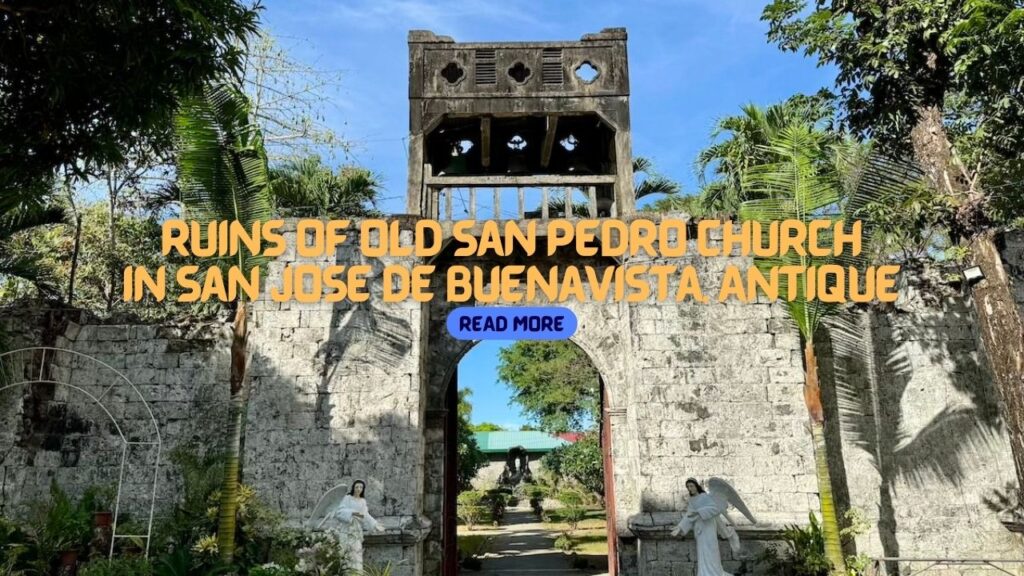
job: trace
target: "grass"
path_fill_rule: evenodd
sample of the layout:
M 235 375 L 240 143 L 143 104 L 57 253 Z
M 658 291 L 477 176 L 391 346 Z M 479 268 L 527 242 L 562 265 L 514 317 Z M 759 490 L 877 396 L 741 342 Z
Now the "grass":
M 606 511 L 601 508 L 592 508 L 587 510 L 585 517 L 579 524 L 577 530 L 571 534 L 571 538 L 575 545 L 573 551 L 580 555 L 591 556 L 606 556 L 608 552 Z M 558 508 L 548 511 L 552 521 L 545 524 L 545 528 L 558 532 L 569 532 L 569 525 L 565 521 L 564 516 Z
M 458 549 L 468 555 L 480 556 L 489 552 L 492 545 L 492 537 L 485 535 L 471 535 L 457 534 Z
M 589 530 L 585 532 L 581 531 L 571 537 L 575 545 L 575 550 L 578 554 L 583 555 L 606 556 L 608 552 L 607 532 L 602 529 L 598 531 L 594 530 Z

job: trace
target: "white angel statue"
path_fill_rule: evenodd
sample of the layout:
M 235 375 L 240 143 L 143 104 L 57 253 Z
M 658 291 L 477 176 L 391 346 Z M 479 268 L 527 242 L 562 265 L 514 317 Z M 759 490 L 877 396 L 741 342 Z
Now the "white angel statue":
M 683 518 L 671 533 L 673 537 L 686 534 L 693 529 L 697 552 L 697 576 L 730 576 L 722 567 L 718 541 L 719 536 L 728 540 L 734 553 L 740 553 L 740 545 L 738 535 L 728 519 L 727 510 L 731 504 L 752 522 L 756 524 L 756 520 L 731 485 L 719 478 L 709 478 L 707 491 L 692 477 L 685 481 L 690 497 Z
M 346 485 L 341 485 L 330 490 L 321 498 L 310 518 L 311 522 L 320 519 L 315 528 L 320 529 L 327 523 L 327 530 L 336 536 L 341 550 L 348 560 L 352 569 L 358 572 L 363 569 L 363 537 L 365 532 L 383 532 L 383 526 L 369 514 L 365 496 L 365 481 L 355 480 L 348 491 L 337 501 Z

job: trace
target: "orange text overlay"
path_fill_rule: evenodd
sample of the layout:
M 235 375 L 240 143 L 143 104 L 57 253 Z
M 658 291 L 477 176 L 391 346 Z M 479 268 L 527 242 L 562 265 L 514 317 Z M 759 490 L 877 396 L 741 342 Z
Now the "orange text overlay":
M 449 301 L 520 304 L 577 300 L 640 302 L 650 300 L 696 301 L 809 300 L 832 302 L 895 301 L 897 265 L 861 266 L 849 264 L 862 253 L 861 223 L 830 220 L 731 223 L 727 221 L 638 220 L 462 221 L 444 224 L 431 220 L 404 222 L 372 219 L 353 222 L 346 220 L 273 220 L 255 223 L 166 221 L 163 226 L 162 251 L 165 256 L 190 259 L 188 264 L 147 269 L 129 266 L 124 272 L 124 300 L 173 299 L 183 302 L 268 298 L 277 302 L 363 302 L 377 297 L 389 303 L 410 299 L 425 303 L 440 294 Z M 725 266 L 707 266 L 694 261 L 699 258 L 729 258 Z M 573 266 L 583 258 L 592 265 Z M 716 287 L 701 286 L 714 279 Z

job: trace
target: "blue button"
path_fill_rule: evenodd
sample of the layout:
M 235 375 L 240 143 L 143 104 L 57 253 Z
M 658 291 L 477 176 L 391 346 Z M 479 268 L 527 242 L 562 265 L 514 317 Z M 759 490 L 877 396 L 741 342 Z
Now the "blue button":
M 461 340 L 564 340 L 572 336 L 577 328 L 577 319 L 571 310 L 561 307 L 459 307 L 449 314 L 446 322 L 449 333 L 455 338 Z

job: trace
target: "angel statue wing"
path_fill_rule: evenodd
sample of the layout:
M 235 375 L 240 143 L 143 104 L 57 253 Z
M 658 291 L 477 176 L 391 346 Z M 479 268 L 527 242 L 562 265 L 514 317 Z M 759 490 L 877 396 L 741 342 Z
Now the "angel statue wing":
M 707 480 L 706 485 L 706 489 L 708 493 L 716 502 L 722 513 L 726 511 L 730 505 L 742 513 L 752 524 L 757 524 L 757 521 L 734 488 L 727 482 L 721 478 L 713 477 Z
M 316 528 L 328 513 L 335 509 L 348 492 L 350 484 L 346 483 L 334 487 L 325 492 L 314 508 L 307 521 L 308 526 L 312 528 Z

